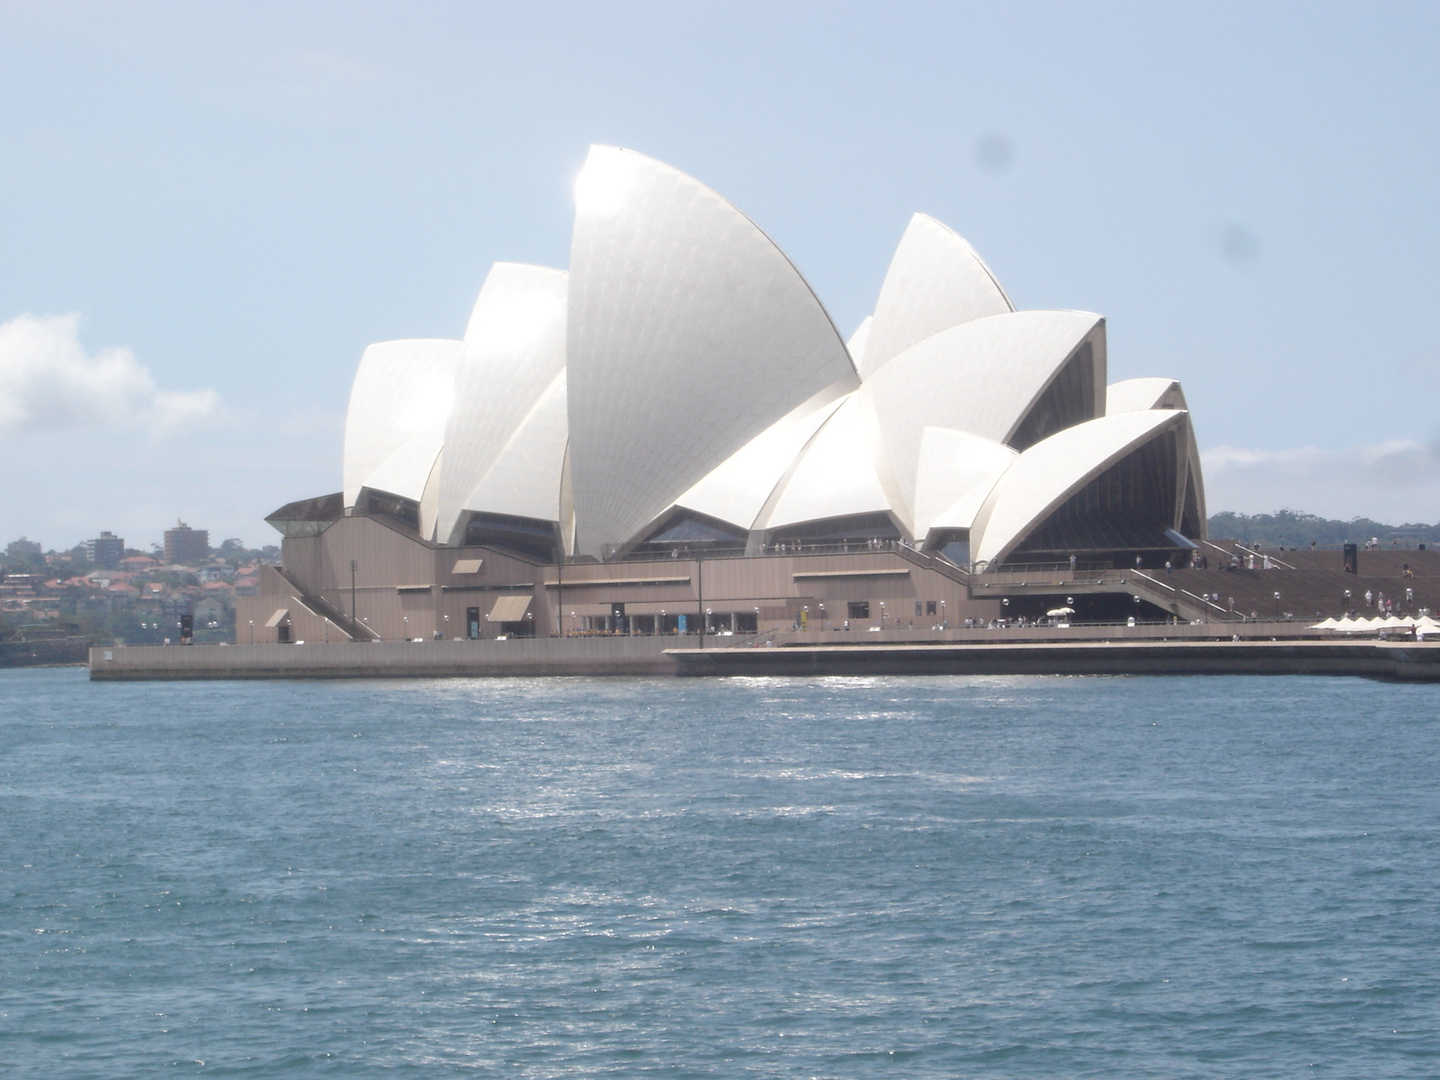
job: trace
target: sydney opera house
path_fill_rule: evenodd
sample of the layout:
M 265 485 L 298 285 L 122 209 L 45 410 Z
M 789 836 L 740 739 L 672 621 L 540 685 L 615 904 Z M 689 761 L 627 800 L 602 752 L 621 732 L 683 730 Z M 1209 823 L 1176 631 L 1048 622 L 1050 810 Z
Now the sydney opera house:
M 283 534 L 284 561 L 240 611 L 239 641 L 416 639 L 588 633 L 743 632 L 797 626 L 856 631 L 1043 616 L 1056 597 L 1010 587 L 1058 569 L 1154 568 L 1187 559 L 1205 531 L 1204 490 L 1189 414 L 1179 383 L 1164 377 L 1107 383 L 1106 320 L 1082 311 L 1018 310 L 972 246 L 941 222 L 916 213 L 901 237 L 871 314 L 846 341 L 800 272 L 758 226 L 708 186 L 631 150 L 595 146 L 578 177 L 569 270 L 499 262 L 490 270 L 461 338 L 378 342 L 364 351 L 352 386 L 344 435 L 343 492 L 288 504 L 267 519 Z M 1086 595 L 1097 618 L 1141 599 L 1117 587 Z

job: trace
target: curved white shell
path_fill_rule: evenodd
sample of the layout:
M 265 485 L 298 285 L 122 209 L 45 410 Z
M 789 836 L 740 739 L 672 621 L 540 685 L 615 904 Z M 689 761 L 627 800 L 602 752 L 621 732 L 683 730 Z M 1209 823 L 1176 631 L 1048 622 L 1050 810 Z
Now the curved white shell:
M 560 379 L 560 401 L 564 401 L 563 378 L 565 370 L 567 274 L 556 269 L 500 262 L 493 267 L 480 292 L 466 331 L 466 350 L 457 367 L 455 382 L 456 405 L 446 427 L 444 463 L 439 486 L 438 537 L 450 537 L 466 509 L 516 514 L 491 503 L 495 491 L 493 483 L 488 494 L 479 490 L 483 480 L 491 474 L 514 436 L 541 399 Z M 558 427 L 553 423 L 534 429 L 526 444 L 531 461 L 562 459 L 567 431 L 563 406 Z M 560 473 L 557 465 L 552 475 L 533 474 L 530 479 L 538 487 L 530 500 L 548 504 L 559 502 Z M 554 443 L 544 451 L 533 443 L 543 430 Z
M 460 340 L 414 339 L 373 344 L 364 351 L 353 383 L 347 411 L 343 460 L 343 493 L 346 506 L 355 505 L 362 487 L 372 487 L 419 501 L 444 441 L 445 428 L 453 405 L 454 373 L 466 346 Z
M 863 349 L 863 362 L 856 358 L 862 377 L 866 378 L 910 347 L 940 331 L 976 319 L 1010 312 L 1015 309 L 987 266 L 967 241 L 935 219 L 920 213 L 914 214 L 896 251 L 883 284 Z
M 809 286 L 773 242 L 734 206 L 691 177 L 643 155 L 610 147 L 593 147 L 577 183 L 577 209 L 571 255 L 568 345 L 571 463 L 578 551 L 592 555 L 626 543 L 676 499 L 767 427 L 825 388 L 856 376 L 844 344 Z
M 1125 456 L 1164 431 L 1181 425 L 1189 414 L 1175 410 L 1148 410 L 1107 416 L 1059 432 L 1023 452 L 999 480 L 977 517 L 970 537 L 975 562 L 1001 561 L 1057 508 L 1085 484 Z

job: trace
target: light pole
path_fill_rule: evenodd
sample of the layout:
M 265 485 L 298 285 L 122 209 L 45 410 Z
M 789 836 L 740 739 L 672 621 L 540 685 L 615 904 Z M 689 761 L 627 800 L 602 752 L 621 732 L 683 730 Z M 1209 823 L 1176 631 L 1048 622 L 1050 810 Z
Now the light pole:
M 1346 589 L 1344 592 L 1344 607 L 1342 613 L 1342 617 L 1348 617 L 1351 607 L 1351 601 L 1352 593 L 1350 589 Z
M 704 647 L 705 634 L 711 631 L 711 623 L 712 609 L 707 607 L 705 610 L 705 618 L 701 629 L 699 646 L 702 650 Z
M 445 639 L 449 640 L 449 614 L 443 615 L 444 627 L 444 635 Z
M 577 633 L 576 613 L 572 609 L 571 616 L 571 633 Z
M 943 630 L 948 629 L 948 624 L 946 612 L 946 601 L 942 599 L 940 602 L 941 616 L 941 629 Z
M 656 630 L 657 634 L 661 634 L 665 633 L 666 610 L 662 609 L 660 616 L 660 623 Z
M 755 633 L 758 639 L 760 627 L 759 628 L 760 609 L 757 605 L 754 609 L 756 623 L 755 624 Z
M 1277 589 L 1273 594 L 1275 605 L 1275 620 L 1279 622 L 1280 616 L 1280 612 L 1279 608 L 1280 604 L 1281 594 Z
M 884 601 L 879 601 L 880 613 L 880 620 L 881 630 L 883 634 L 885 625 L 886 609 L 886 605 Z
M 1413 600 L 1413 588 L 1407 587 L 1405 591 L 1407 610 L 1410 608 Z
M 828 630 L 826 611 L 824 603 L 820 603 L 819 608 L 822 624 L 822 633 Z
M 254 643 L 254 620 L 249 620 L 249 643 L 253 645 Z
M 408 616 L 402 616 L 403 626 L 403 632 L 404 640 L 409 641 L 410 639 L 408 628 Z
M 349 565 L 352 581 L 351 594 L 352 592 L 352 627 L 356 620 L 356 583 L 357 561 L 351 558 Z

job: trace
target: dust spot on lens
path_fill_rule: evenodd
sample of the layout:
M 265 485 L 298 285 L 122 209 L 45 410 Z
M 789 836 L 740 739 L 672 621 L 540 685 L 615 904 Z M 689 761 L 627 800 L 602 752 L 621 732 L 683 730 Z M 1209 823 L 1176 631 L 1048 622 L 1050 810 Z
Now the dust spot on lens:
M 1010 166 L 1014 156 L 1013 144 L 1003 133 L 993 132 L 981 138 L 976 145 L 975 152 L 976 161 L 982 169 L 992 172 L 1002 172 Z
M 1237 223 L 1232 223 L 1222 230 L 1220 241 L 1221 253 L 1226 260 L 1235 265 L 1243 265 L 1253 263 L 1260 255 L 1260 240 L 1253 230 Z

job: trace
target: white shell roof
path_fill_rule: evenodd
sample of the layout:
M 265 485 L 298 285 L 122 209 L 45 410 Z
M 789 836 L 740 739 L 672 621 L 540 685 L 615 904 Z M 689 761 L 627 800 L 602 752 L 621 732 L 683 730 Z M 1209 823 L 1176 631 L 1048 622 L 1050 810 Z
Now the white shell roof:
M 976 560 L 1001 560 L 1078 487 L 1170 424 L 1178 427 L 1177 494 L 1190 472 L 1203 525 L 1203 478 L 1183 392 L 1175 379 L 1130 379 L 1106 388 L 1105 320 L 1088 312 L 1015 310 L 971 245 L 932 217 L 914 215 L 891 263 L 874 312 L 845 343 L 806 282 L 771 240 L 734 206 L 691 177 L 641 154 L 594 146 L 577 181 L 571 271 L 497 263 L 480 291 L 463 340 L 414 340 L 373 344 L 360 359 L 345 423 L 344 498 L 348 507 L 366 486 L 418 501 L 422 535 L 460 543 L 468 510 L 560 521 L 572 551 L 597 555 L 632 542 L 676 505 L 760 533 L 832 518 L 887 512 L 916 540 L 940 530 L 969 528 Z M 1018 454 L 1007 442 L 1029 442 L 1057 423 L 1074 424 Z M 1036 406 L 1062 372 L 1061 392 Z M 1090 357 L 1089 368 L 1065 367 L 1077 355 Z
M 465 509 L 554 521 L 560 519 L 561 482 L 568 426 L 567 411 L 566 374 L 562 369 L 516 428 L 486 473 L 475 484 L 465 503 Z M 451 535 L 451 543 L 459 543 L 460 537 L 441 528 L 439 536 Z M 448 447 L 445 466 L 449 468 Z M 450 529 L 459 528 L 456 521 Z
M 1181 424 L 1189 414 L 1174 410 L 1147 410 L 1107 416 L 1068 428 L 1038 443 L 1022 453 L 999 480 L 976 518 L 971 534 L 972 557 L 977 562 L 991 562 L 1005 557 L 1037 526 L 1075 492 L 1101 472 L 1165 430 Z
M 842 403 L 844 395 L 824 394 L 794 410 L 744 446 L 677 500 L 679 506 L 749 529 L 782 479 L 793 466 L 800 452 L 818 429 Z
M 861 362 L 857 359 L 862 377 L 866 378 L 910 347 L 940 331 L 976 319 L 1010 312 L 1015 309 L 986 264 L 964 239 L 934 218 L 918 213 L 913 216 L 896 251 L 880 292 Z
M 1114 383 L 1107 387 L 1105 411 L 1107 415 L 1152 409 L 1188 409 L 1179 381 L 1161 377 L 1141 377 Z
M 493 470 L 518 428 L 565 370 L 567 273 L 552 268 L 499 262 L 491 270 L 479 294 L 466 331 L 467 348 L 455 372 L 455 406 L 446 428 L 444 464 L 439 486 L 437 533 L 442 539 L 452 534 L 466 509 L 518 514 L 489 504 L 477 489 Z M 558 465 L 551 477 L 534 476 L 539 501 L 557 502 L 560 482 Z M 563 422 L 557 431 L 552 423 L 542 429 L 558 442 L 541 457 L 559 459 L 565 449 L 566 428 Z
M 915 500 L 915 536 L 920 539 L 936 528 L 970 528 L 977 513 L 997 481 L 1020 455 L 1012 448 L 978 436 L 948 428 L 926 427 L 922 434 Z
M 343 493 L 346 506 L 356 505 L 361 487 L 372 487 L 416 500 L 420 499 L 440 448 L 453 402 L 454 372 L 466 346 L 460 340 L 414 339 L 373 344 L 364 351 L 353 385 L 347 410 L 343 463 Z
M 911 500 L 916 489 L 922 436 L 926 427 L 943 427 L 963 431 L 995 443 L 1006 443 L 1064 364 L 1088 336 L 1093 341 L 1097 403 L 1103 400 L 1104 370 L 1103 319 L 1089 312 L 1022 311 L 971 321 L 933 335 L 907 350 L 866 379 L 862 392 L 873 399 L 886 453 L 901 491 Z M 913 518 L 913 509 L 897 507 L 905 518 Z
M 700 480 L 777 420 L 832 384 L 856 377 L 847 350 L 821 304 L 788 259 L 758 227 L 710 188 L 666 165 L 621 148 L 594 146 L 576 183 L 577 208 L 571 253 L 568 340 L 571 464 L 578 552 L 593 554 L 625 543 Z
M 864 357 L 870 332 L 874 321 L 873 316 L 866 316 L 845 344 L 857 371 L 862 370 Z
M 852 394 L 844 400 L 810 441 L 775 496 L 771 507 L 756 524 L 756 528 L 771 529 L 823 519 L 890 510 L 892 505 L 876 467 L 879 440 L 872 411 L 859 394 Z

